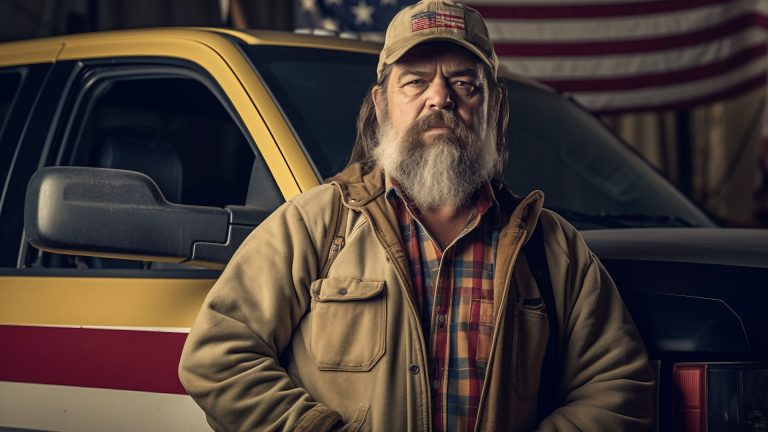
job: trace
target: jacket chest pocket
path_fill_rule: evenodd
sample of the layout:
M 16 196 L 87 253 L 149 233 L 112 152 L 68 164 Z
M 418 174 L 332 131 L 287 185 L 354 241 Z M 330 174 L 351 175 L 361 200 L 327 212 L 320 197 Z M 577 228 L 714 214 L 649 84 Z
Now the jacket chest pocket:
M 513 386 L 519 397 L 530 398 L 536 397 L 539 391 L 542 369 L 542 364 L 545 355 L 549 334 L 549 323 L 548 316 L 540 299 L 522 299 L 515 303 L 514 311 L 515 321 L 513 347 Z M 540 300 L 532 303 L 527 300 Z
M 383 281 L 367 281 L 351 278 L 330 278 L 314 281 L 311 286 L 312 302 L 309 318 L 310 324 L 309 350 L 320 370 L 359 371 L 369 371 L 383 355 L 385 350 L 386 324 L 386 308 L 385 285 Z

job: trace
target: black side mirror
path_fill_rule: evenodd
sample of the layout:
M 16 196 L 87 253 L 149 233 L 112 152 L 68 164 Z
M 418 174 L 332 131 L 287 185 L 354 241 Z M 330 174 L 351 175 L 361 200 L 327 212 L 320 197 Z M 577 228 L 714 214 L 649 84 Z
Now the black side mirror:
M 212 267 L 223 267 L 243 240 L 270 212 L 241 206 L 218 208 L 175 204 L 167 202 L 153 179 L 141 173 L 116 169 L 71 167 L 47 167 L 39 170 L 32 177 L 27 188 L 24 219 L 27 238 L 31 244 L 43 250 L 58 253 L 150 261 L 184 262 Z

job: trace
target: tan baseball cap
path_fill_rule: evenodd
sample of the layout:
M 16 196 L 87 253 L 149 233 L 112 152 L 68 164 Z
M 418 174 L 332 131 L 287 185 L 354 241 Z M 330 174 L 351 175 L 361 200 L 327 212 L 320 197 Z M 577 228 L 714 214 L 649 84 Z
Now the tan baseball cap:
M 387 28 L 384 46 L 380 54 L 377 70 L 377 75 L 380 80 L 385 65 L 394 63 L 409 50 L 419 44 L 432 41 L 445 41 L 455 43 L 467 49 L 473 53 L 489 66 L 495 79 L 498 71 L 498 60 L 484 20 L 477 10 L 462 4 L 458 4 L 448 0 L 423 0 L 400 11 L 392 20 Z

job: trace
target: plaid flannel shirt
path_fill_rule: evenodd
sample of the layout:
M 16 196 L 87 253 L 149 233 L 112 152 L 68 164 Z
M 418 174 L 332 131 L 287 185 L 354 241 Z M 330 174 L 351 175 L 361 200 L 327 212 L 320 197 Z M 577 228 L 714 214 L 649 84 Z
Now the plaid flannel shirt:
M 500 209 L 495 200 L 491 186 L 488 182 L 475 194 L 473 210 L 464 229 L 455 241 L 442 251 L 420 220 L 420 212 L 394 181 L 387 193 L 388 202 L 392 205 L 398 217 L 403 244 L 409 259 L 415 297 L 418 304 L 422 326 L 429 349 L 430 359 L 429 375 L 432 382 L 433 426 L 436 431 L 474 430 L 490 347 L 494 321 L 493 279 L 501 218 Z

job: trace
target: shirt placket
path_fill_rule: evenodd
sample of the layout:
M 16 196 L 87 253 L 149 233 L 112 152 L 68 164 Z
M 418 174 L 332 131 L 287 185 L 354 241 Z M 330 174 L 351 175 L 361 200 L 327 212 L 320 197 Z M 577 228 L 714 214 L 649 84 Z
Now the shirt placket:
M 445 430 L 444 426 L 447 419 L 447 395 L 446 391 L 448 378 L 449 358 L 449 345 L 450 339 L 449 335 L 451 318 L 450 314 L 452 298 L 451 294 L 453 281 L 450 272 L 445 269 L 444 260 L 453 253 L 449 246 L 441 257 L 436 279 L 433 286 L 434 307 L 432 309 L 431 326 L 433 343 L 431 348 L 432 356 L 432 372 L 434 395 L 434 401 L 438 404 L 434 411 L 437 415 L 435 425 L 436 430 Z
M 426 229 L 408 206 L 406 205 L 411 233 L 419 232 L 423 235 L 412 235 L 411 240 L 415 239 L 421 251 L 422 261 L 427 266 L 427 271 L 424 276 L 423 287 L 424 292 L 419 293 L 419 297 L 429 313 L 430 319 L 425 328 L 429 333 L 430 352 L 431 356 L 430 374 L 432 381 L 434 407 L 433 412 L 433 425 L 436 430 L 443 430 L 447 414 L 446 406 L 447 402 L 447 396 L 445 392 L 448 377 L 446 372 L 449 366 L 450 315 L 453 281 L 450 270 L 451 266 L 447 268 L 444 264 L 452 255 L 453 246 L 458 239 L 442 251 Z M 428 264 L 434 260 L 429 258 L 429 248 L 439 264 L 434 278 Z
M 434 402 L 438 403 L 433 412 L 439 414 L 434 425 L 436 430 L 445 430 L 445 426 L 449 420 L 447 395 L 451 356 L 451 343 L 450 326 L 453 321 L 452 311 L 453 307 L 455 284 L 454 274 L 456 251 L 460 249 L 462 240 L 465 236 L 479 225 L 481 216 L 475 211 L 469 219 L 466 226 L 453 242 L 446 247 L 440 258 L 436 281 L 434 281 L 434 306 L 432 310 L 432 330 L 434 342 L 432 345 L 433 363 L 432 371 L 433 375 Z M 432 246 L 439 251 L 437 245 L 433 242 Z M 421 229 L 426 230 L 422 225 Z

